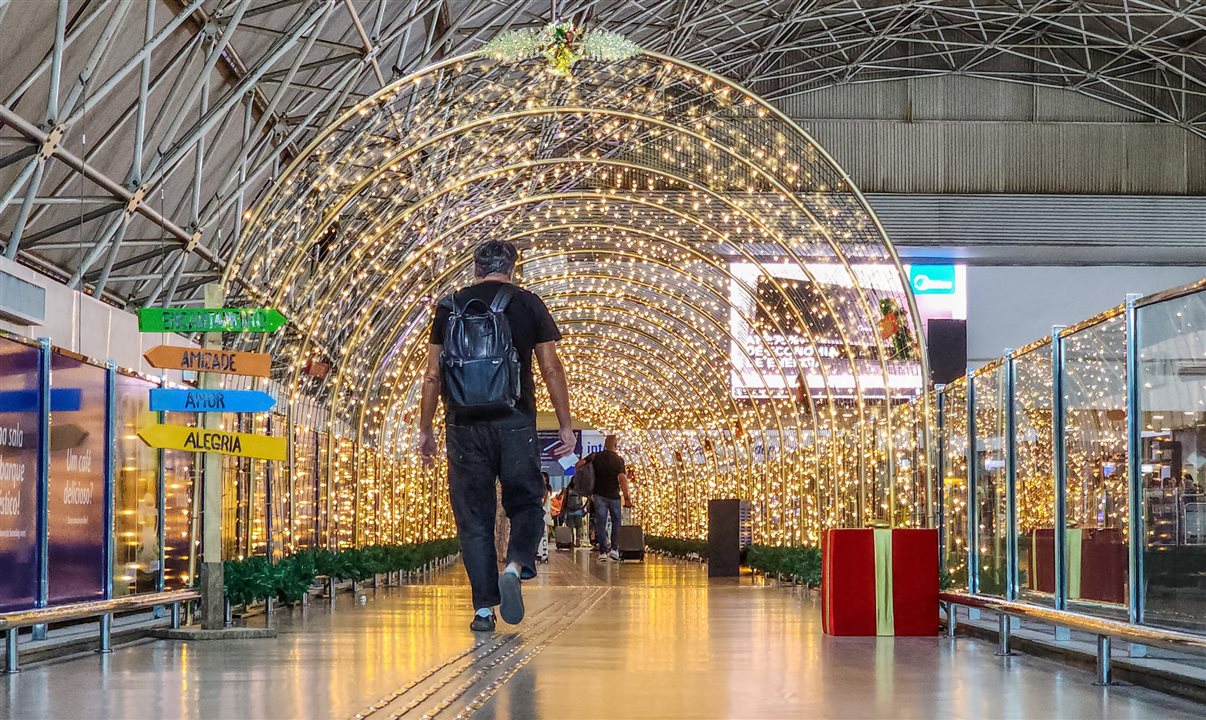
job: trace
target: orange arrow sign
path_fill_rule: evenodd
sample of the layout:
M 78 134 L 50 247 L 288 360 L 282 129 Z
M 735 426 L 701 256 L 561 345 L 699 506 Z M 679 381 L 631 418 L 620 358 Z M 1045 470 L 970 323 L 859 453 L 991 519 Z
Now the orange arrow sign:
M 145 359 L 154 367 L 162 369 L 170 369 L 217 373 L 268 378 L 271 374 L 271 358 L 269 354 L 219 350 L 211 350 L 159 345 L 144 354 Z

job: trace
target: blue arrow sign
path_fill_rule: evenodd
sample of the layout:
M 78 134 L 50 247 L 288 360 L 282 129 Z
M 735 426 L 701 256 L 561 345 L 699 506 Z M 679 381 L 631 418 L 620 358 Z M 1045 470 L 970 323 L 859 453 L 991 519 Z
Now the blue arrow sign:
M 14 390 L 12 391 L 0 391 L 0 412 L 6 413 L 29 412 L 34 412 L 38 410 L 38 390 Z M 82 403 L 82 393 L 80 388 L 60 388 L 51 390 L 51 412 L 72 412 L 80 410 Z
M 275 405 L 275 401 L 269 394 L 259 391 L 237 390 L 204 390 L 155 388 L 150 390 L 150 410 L 158 412 L 232 412 L 253 413 L 270 411 Z

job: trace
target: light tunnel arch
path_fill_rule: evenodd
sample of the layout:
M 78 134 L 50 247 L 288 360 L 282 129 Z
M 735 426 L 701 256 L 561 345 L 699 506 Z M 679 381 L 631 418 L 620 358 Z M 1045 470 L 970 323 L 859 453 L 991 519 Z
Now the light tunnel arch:
M 542 295 L 568 334 L 561 351 L 581 400 L 614 407 L 575 407 L 575 413 L 599 428 L 627 433 L 641 483 L 646 529 L 659 534 L 700 535 L 707 497 L 742 496 L 754 501 L 756 534 L 761 542 L 816 542 L 821 527 L 881 520 L 895 524 L 927 522 L 930 506 L 897 511 L 894 464 L 904 443 L 927 450 L 926 423 L 906 434 L 896 408 L 923 395 L 925 369 L 915 308 L 901 264 L 870 208 L 841 168 L 802 129 L 760 98 L 712 73 L 653 52 L 608 62 L 582 61 L 574 78 L 552 77 L 541 60 L 511 60 L 471 55 L 440 62 L 384 88 L 325 129 L 291 163 L 250 213 L 225 279 L 238 304 L 273 304 L 295 319 L 289 333 L 261 341 L 258 348 L 293 355 L 275 375 L 291 402 L 322 402 L 330 431 L 374 446 L 400 467 L 403 484 L 428 483 L 426 497 L 435 499 L 442 472 L 411 467 L 417 385 L 432 302 L 465 281 L 472 247 L 485 238 L 509 238 L 521 245 L 523 283 Z M 657 500 L 673 497 L 690 506 L 670 518 L 657 518 Z M 331 375 L 317 380 L 302 371 L 312 358 L 332 363 Z M 867 475 L 888 477 L 888 499 L 877 498 Z

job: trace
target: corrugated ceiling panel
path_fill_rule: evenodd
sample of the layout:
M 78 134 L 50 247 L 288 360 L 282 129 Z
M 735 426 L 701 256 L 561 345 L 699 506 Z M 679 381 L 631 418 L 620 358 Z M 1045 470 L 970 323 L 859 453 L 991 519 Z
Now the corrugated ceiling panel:
M 788 115 L 795 118 L 837 119 L 872 119 L 895 120 L 907 119 L 908 105 L 908 82 L 884 82 L 880 83 L 850 84 L 840 85 L 787 98 L 776 103 Z
M 893 241 L 901 245 L 970 245 L 998 243 L 1036 245 L 1048 243 L 1063 244 L 1086 243 L 1135 246 L 1145 245 L 1206 247 L 1206 197 L 1019 195 L 917 195 L 870 193 L 867 198 Z
M 1198 167 L 1206 153 L 1206 142 L 1193 140 L 1194 151 L 1187 162 L 1186 132 L 1174 126 L 1091 123 L 903 122 L 842 120 L 815 120 L 802 122 L 820 144 L 844 166 L 861 190 L 878 192 L 991 193 L 1185 194 L 1191 171 L 1195 188 L 1206 185 L 1206 171 Z
M 1035 87 L 1030 88 L 1035 98 L 1035 119 L 1039 121 L 1074 122 L 1150 122 L 1150 120 L 1137 113 L 1128 111 L 1097 99 L 1074 92 L 1050 87 Z
M 913 120 L 1030 120 L 1033 115 L 1033 97 L 1029 87 L 1024 85 L 962 76 L 909 79 L 910 91 L 909 95 Z
M 1134 192 L 1139 188 L 1144 192 L 1167 193 L 1182 193 L 1186 191 L 1187 170 L 1186 165 L 1186 139 L 1189 135 L 1181 128 L 1170 125 L 1156 125 L 1148 128 L 1130 126 L 1123 130 L 1127 167 L 1127 191 Z

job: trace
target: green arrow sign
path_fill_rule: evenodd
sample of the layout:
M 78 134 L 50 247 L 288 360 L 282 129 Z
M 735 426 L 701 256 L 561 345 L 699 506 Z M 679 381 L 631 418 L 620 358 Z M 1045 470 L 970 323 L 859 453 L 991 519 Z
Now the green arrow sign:
M 287 320 L 278 310 L 269 308 L 223 308 L 219 309 L 201 308 L 143 308 L 138 310 L 139 330 L 143 332 L 273 332 L 286 324 Z

